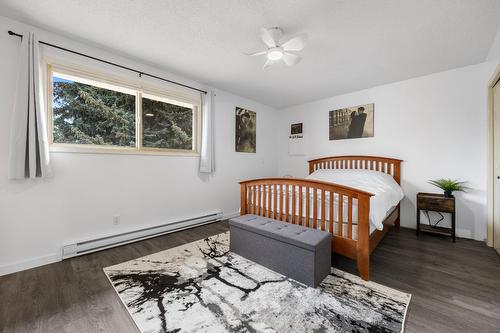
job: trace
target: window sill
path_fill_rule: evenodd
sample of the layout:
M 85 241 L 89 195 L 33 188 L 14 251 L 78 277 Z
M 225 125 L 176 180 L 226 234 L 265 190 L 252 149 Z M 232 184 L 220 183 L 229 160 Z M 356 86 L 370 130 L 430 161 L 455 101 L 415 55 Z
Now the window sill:
M 147 155 L 170 156 L 177 156 L 196 157 L 200 156 L 199 152 L 194 151 L 180 150 L 157 149 L 153 148 L 150 149 L 144 148 L 140 150 L 136 148 L 112 147 L 90 147 L 69 145 L 59 144 L 50 144 L 49 147 L 49 153 L 69 153 L 92 154 L 108 154 L 131 155 Z

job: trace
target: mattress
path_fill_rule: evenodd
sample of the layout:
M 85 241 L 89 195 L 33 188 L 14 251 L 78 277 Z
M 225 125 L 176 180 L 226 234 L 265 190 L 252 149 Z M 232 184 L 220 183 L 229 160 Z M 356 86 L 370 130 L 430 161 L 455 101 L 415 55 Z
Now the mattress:
M 374 194 L 370 199 L 370 207 L 369 218 L 370 224 L 379 230 L 383 229 L 383 222 L 392 208 L 398 205 L 403 198 L 404 194 L 401 188 L 391 175 L 378 171 L 371 170 L 351 169 L 331 170 L 333 169 L 318 169 L 306 178 L 309 179 L 324 181 L 359 189 Z
M 352 229 L 352 239 L 357 241 L 358 237 L 357 222 L 353 222 Z M 348 224 L 349 223 L 345 222 L 342 224 L 343 228 L 342 232 L 343 238 L 346 238 L 348 228 Z M 339 222 L 335 221 L 333 227 L 333 233 L 334 235 L 338 235 L 338 223 Z M 376 231 L 379 230 L 372 224 L 370 224 L 369 233 L 372 234 Z M 393 212 L 396 207 L 394 207 L 387 213 L 386 217 L 387 217 Z

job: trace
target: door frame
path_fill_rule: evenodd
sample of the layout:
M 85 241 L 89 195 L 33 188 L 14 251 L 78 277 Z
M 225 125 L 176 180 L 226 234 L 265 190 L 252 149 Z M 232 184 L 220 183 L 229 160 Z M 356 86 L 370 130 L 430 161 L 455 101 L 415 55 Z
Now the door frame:
M 500 64 L 498 64 L 494 73 L 488 83 L 488 100 L 487 104 L 488 120 L 488 152 L 487 175 L 487 245 L 491 247 L 493 246 L 494 232 L 494 188 L 495 184 L 494 171 L 494 129 L 493 100 L 493 87 L 497 84 L 500 79 Z

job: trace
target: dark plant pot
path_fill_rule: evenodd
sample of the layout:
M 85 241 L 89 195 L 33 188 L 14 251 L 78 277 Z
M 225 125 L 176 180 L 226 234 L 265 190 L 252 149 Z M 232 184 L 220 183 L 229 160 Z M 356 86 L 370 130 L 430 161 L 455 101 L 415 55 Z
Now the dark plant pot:
M 451 191 L 444 191 L 444 196 L 447 198 L 452 198 L 453 196 Z

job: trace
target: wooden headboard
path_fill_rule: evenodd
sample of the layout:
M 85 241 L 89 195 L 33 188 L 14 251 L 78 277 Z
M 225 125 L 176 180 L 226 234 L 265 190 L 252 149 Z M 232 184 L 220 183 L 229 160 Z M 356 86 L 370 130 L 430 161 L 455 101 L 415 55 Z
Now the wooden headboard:
M 309 167 L 309 174 L 310 174 L 319 169 L 362 169 L 380 171 L 391 175 L 399 185 L 400 183 L 401 176 L 400 173 L 400 165 L 402 160 L 398 159 L 373 156 L 330 156 L 332 157 L 327 157 L 315 159 L 308 161 Z

